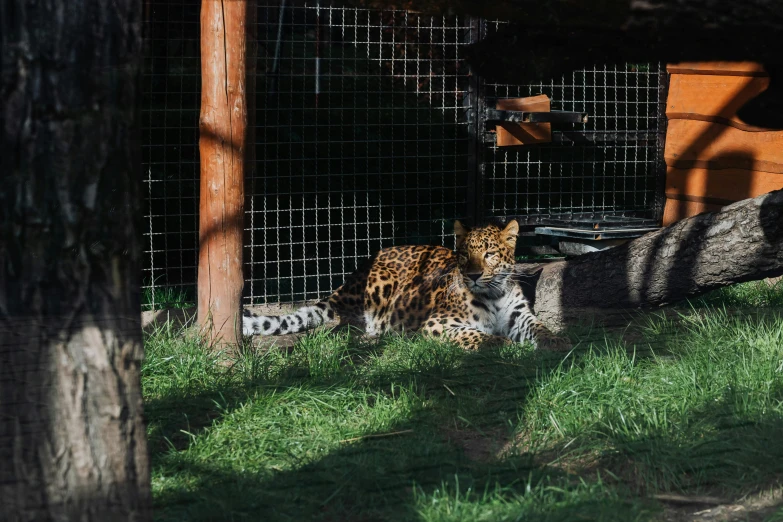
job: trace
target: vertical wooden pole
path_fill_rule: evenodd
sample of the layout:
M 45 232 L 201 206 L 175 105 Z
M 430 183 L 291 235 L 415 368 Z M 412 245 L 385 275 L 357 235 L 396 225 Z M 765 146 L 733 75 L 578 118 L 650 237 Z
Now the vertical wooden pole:
M 244 180 L 252 150 L 252 104 L 255 66 L 253 32 L 256 17 L 254 0 L 201 0 L 201 37 L 202 89 L 200 123 L 200 193 L 198 293 L 198 321 L 209 340 L 220 345 L 235 345 L 241 338 L 241 296 L 243 285 L 242 269 L 244 196 Z

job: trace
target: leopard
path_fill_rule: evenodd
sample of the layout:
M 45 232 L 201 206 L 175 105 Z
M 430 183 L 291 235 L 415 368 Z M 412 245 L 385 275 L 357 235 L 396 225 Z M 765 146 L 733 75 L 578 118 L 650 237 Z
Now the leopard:
M 286 315 L 275 316 L 257 315 L 245 309 L 243 313 L 243 335 L 273 336 L 303 332 L 330 321 L 339 320 L 339 326 L 355 327 L 372 338 L 388 332 L 413 333 L 446 340 L 468 350 L 476 350 L 509 344 L 531 342 L 536 349 L 559 350 L 571 349 L 570 341 L 553 333 L 536 317 L 519 281 L 519 270 L 515 269 L 515 249 L 519 231 L 518 221 L 512 220 L 505 225 L 489 224 L 468 228 L 459 221 L 453 222 L 456 250 L 440 246 L 419 245 L 393 246 L 379 250 L 364 266 L 347 277 L 343 284 L 326 298 Z

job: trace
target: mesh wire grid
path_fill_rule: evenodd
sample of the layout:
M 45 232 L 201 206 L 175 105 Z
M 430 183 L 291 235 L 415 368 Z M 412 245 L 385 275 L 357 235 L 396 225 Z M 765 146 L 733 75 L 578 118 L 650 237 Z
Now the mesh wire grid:
M 200 95 L 199 2 L 174 2 L 146 1 L 144 5 L 144 33 L 145 59 L 143 72 L 141 117 L 143 181 L 145 185 L 144 217 L 147 227 L 144 234 L 143 285 L 143 304 L 145 308 L 166 307 L 179 300 L 195 302 L 195 293 L 198 239 L 198 197 L 199 175 L 198 127 Z
M 337 7 L 315 3 L 262 4 L 259 13 L 259 91 L 263 97 L 256 115 L 256 170 L 248 185 L 248 233 L 245 252 L 249 278 L 246 282 L 247 301 L 257 303 L 308 300 L 322 296 L 341 284 L 346 274 L 377 250 L 393 244 L 450 242 L 450 222 L 465 213 L 467 127 L 461 112 L 468 68 L 459 61 L 458 47 L 466 42 L 466 29 L 456 17 L 423 17 L 400 11 L 377 11 Z
M 587 143 L 561 142 L 520 147 L 498 147 L 491 144 L 482 148 L 481 210 L 485 216 L 519 216 L 529 223 L 546 222 L 547 217 L 586 214 L 652 218 L 654 210 L 657 183 L 661 174 L 660 165 L 662 151 L 656 139 L 637 140 L 642 134 L 655 135 L 663 130 L 666 121 L 661 119 L 665 109 L 660 98 L 661 65 L 639 64 L 605 65 L 574 72 L 569 76 L 529 85 L 511 85 L 487 82 L 482 86 L 489 106 L 495 99 L 524 97 L 545 94 L 549 96 L 553 110 L 584 112 L 589 114 L 588 123 L 571 126 L 571 130 L 597 135 L 610 133 L 624 135 L 621 140 Z M 503 23 L 485 21 L 484 30 L 490 33 Z
M 347 274 L 379 248 L 394 244 L 426 243 L 452 245 L 451 223 L 454 218 L 473 217 L 469 201 L 480 193 L 483 216 L 542 216 L 565 211 L 603 211 L 650 214 L 655 183 L 657 147 L 630 142 L 599 145 L 546 145 L 513 149 L 478 145 L 470 135 L 464 109 L 478 100 L 467 93 L 471 79 L 459 51 L 477 33 L 466 18 L 421 16 L 401 11 L 380 11 L 339 7 L 323 2 L 260 2 L 256 32 L 258 40 L 255 165 L 246 182 L 245 253 L 245 303 L 271 303 L 317 299 L 340 285 Z M 195 299 L 198 235 L 198 125 L 200 96 L 199 3 L 150 0 L 145 5 L 146 55 L 142 111 L 144 180 L 146 184 L 144 290 L 146 308 L 157 308 Z M 589 112 L 588 131 L 658 129 L 657 67 L 640 64 L 634 68 L 608 67 L 574 73 L 572 77 L 525 87 L 484 83 L 484 93 L 491 98 L 550 94 L 555 109 Z M 474 176 L 477 163 L 482 164 L 483 177 Z M 497 25 L 484 21 L 487 31 Z
M 452 220 L 466 215 L 468 132 L 462 106 L 468 79 L 467 66 L 460 61 L 458 48 L 469 41 L 469 28 L 457 17 L 420 16 L 401 11 L 378 11 L 292 1 L 259 4 L 255 166 L 246 183 L 245 303 L 267 303 L 308 300 L 321 297 L 333 289 L 366 258 L 385 245 L 419 243 L 450 244 Z M 198 4 L 154 2 L 149 9 L 144 102 L 144 168 L 147 191 L 146 213 L 145 302 L 152 308 L 172 290 L 194 295 L 197 259 L 199 57 Z

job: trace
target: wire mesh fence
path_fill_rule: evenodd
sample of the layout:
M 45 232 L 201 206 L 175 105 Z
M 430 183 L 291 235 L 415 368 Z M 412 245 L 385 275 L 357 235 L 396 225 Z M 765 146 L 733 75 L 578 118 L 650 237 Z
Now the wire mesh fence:
M 384 11 L 339 7 L 326 3 L 285 0 L 259 3 L 256 32 L 258 40 L 255 162 L 246 181 L 244 302 L 257 304 L 310 300 L 323 296 L 341 284 L 346 274 L 378 249 L 394 244 L 426 243 L 452 245 L 451 221 L 486 216 L 543 216 L 556 212 L 585 210 L 650 213 L 656 173 L 654 165 L 659 146 L 636 142 L 590 145 L 556 144 L 510 149 L 482 143 L 470 129 L 466 114 L 477 101 L 461 50 L 477 36 L 477 21 L 455 16 L 424 16 L 398 10 Z M 144 275 L 145 306 L 152 309 L 195 301 L 198 236 L 198 127 L 200 92 L 199 11 L 198 2 L 150 0 L 145 4 L 145 61 L 142 117 L 146 223 Z M 524 86 L 483 84 L 487 98 L 549 94 L 556 108 L 589 112 L 591 131 L 657 129 L 657 68 L 642 64 L 632 67 L 602 67 L 546 83 Z
M 245 302 L 262 303 L 314 299 L 330 291 L 369 254 L 394 243 L 449 243 L 451 220 L 464 216 L 467 185 L 467 126 L 462 114 L 467 68 L 459 58 L 459 47 L 468 43 L 467 27 L 456 17 L 424 17 L 401 11 L 376 11 L 290 1 L 259 4 L 255 172 L 247 179 Z M 147 184 L 145 290 L 147 306 L 193 296 L 197 255 L 199 60 L 198 4 L 152 2 L 148 13 L 144 108 L 144 171 Z
M 375 11 L 306 3 L 273 3 L 260 6 L 258 87 L 262 97 L 256 117 L 258 141 L 256 171 L 248 185 L 247 300 L 258 303 L 314 299 L 337 287 L 358 263 L 382 247 L 397 243 L 441 243 L 447 241 L 450 221 L 463 216 L 467 176 L 466 145 L 468 136 L 461 108 L 468 70 L 459 59 L 458 48 L 466 43 L 465 27 L 457 17 L 423 17 L 400 11 Z
M 663 101 L 660 96 L 661 68 L 659 64 L 634 64 L 602 65 L 591 69 L 575 71 L 569 76 L 529 85 L 511 85 L 486 82 L 483 87 L 488 103 L 495 99 L 524 97 L 545 94 L 551 99 L 552 109 L 588 113 L 587 124 L 559 125 L 560 130 L 572 130 L 591 138 L 583 141 L 555 140 L 551 144 L 520 147 L 500 147 L 490 144 L 483 148 L 481 189 L 483 214 L 491 216 L 517 216 L 530 223 L 546 221 L 547 217 L 580 214 L 608 215 L 653 218 L 656 189 L 661 173 L 662 150 L 657 138 L 665 125 Z M 502 22 L 484 22 L 484 31 L 495 31 Z
M 144 233 L 143 302 L 145 307 L 154 308 L 195 301 L 198 236 L 198 201 L 199 171 L 198 128 L 200 93 L 199 2 L 146 1 L 144 12 L 145 59 L 142 84 L 142 159 L 145 188 L 144 217 L 148 228 Z

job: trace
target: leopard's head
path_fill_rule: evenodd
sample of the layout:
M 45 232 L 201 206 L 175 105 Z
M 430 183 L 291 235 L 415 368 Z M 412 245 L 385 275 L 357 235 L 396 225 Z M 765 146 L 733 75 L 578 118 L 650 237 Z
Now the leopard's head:
M 458 266 L 465 284 L 470 291 L 476 293 L 502 293 L 514 263 L 514 255 L 519 226 L 516 220 L 512 220 L 502 229 L 494 225 L 490 225 L 468 229 L 457 220 L 454 225 L 454 231 L 456 236 L 457 256 Z

